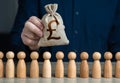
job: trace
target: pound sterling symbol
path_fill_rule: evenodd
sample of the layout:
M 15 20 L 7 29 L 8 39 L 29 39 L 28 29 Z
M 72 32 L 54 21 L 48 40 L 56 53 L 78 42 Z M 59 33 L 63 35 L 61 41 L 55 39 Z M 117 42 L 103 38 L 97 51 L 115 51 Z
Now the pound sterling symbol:
M 54 21 L 55 23 L 56 21 L 57 25 L 59 24 L 57 20 L 56 19 L 51 21 L 50 21 L 48 25 L 48 28 L 50 28 L 46 30 L 50 32 L 50 34 L 47 39 L 49 40 L 52 39 L 58 40 L 62 37 L 52 37 L 53 30 L 54 31 L 56 31 L 56 29 L 52 29 L 51 25 Z

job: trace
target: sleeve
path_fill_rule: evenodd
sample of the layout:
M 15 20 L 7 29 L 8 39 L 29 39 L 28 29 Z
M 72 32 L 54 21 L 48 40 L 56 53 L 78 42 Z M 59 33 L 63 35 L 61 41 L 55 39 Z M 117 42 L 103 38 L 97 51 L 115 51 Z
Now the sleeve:
M 40 7 L 39 6 L 40 0 L 18 0 L 18 9 L 15 20 L 13 27 L 11 31 L 11 39 L 10 37 L 11 41 L 10 39 L 11 45 L 10 49 L 14 51 L 16 53 L 18 53 L 20 51 L 25 51 L 27 55 L 29 55 L 31 51 L 29 48 L 22 43 L 21 34 L 23 28 L 25 23 L 29 18 L 29 17 L 34 16 L 36 16 L 40 18 L 41 17 L 40 14 L 40 8 L 39 10 Z M 25 57 L 28 58 L 30 57 Z
M 111 51 L 114 55 L 115 53 L 120 51 L 120 0 L 118 0 L 117 6 L 115 14 L 115 18 L 112 30 L 110 35 L 109 40 L 108 42 L 110 43 L 108 43 L 109 51 Z

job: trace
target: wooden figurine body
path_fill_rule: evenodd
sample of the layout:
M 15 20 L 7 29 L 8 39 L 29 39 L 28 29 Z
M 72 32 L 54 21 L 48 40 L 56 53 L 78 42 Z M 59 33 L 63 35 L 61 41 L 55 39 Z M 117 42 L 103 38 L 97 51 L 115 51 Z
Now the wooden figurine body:
M 19 60 L 17 64 L 17 77 L 20 78 L 26 78 L 26 65 L 24 59 L 26 56 L 27 55 L 23 52 L 19 52 L 17 55 L 17 56 Z
M 12 51 L 8 51 L 10 52 L 7 52 L 6 56 L 8 60 L 7 59 L 6 66 L 6 78 L 14 78 L 15 76 L 15 67 L 13 59 L 14 57 L 14 53 Z
M 99 59 L 100 61 L 101 55 L 99 52 L 94 52 L 93 55 L 94 63 L 93 61 L 92 70 L 92 78 L 101 78 L 101 65 Z
M 76 78 L 76 65 L 75 61 L 76 57 L 76 53 L 74 52 L 69 52 L 68 56 L 69 60 L 68 65 L 68 78 Z
M 2 59 L 4 56 L 3 52 L 0 51 L 0 78 L 3 78 L 4 76 L 4 65 Z
M 37 60 L 39 56 L 40 55 L 36 52 L 32 52 L 30 56 L 32 60 L 32 61 L 30 65 L 30 77 L 33 78 L 38 78 L 39 76 L 39 65 Z
M 115 76 L 116 78 L 120 78 L 120 52 L 117 52 L 115 56 L 115 57 L 117 61 L 115 65 Z
M 83 78 L 88 78 L 89 76 L 89 68 L 87 60 L 88 58 L 88 53 L 84 52 L 83 51 L 80 55 L 80 56 L 82 60 L 80 66 L 80 77 Z
M 42 75 L 44 78 L 51 78 L 51 64 L 49 59 L 51 58 L 51 53 L 49 52 L 44 52 L 43 56 L 44 60 L 43 64 Z
M 64 65 L 62 60 L 64 57 L 64 53 L 60 51 L 56 53 L 57 63 L 56 61 L 55 73 L 55 77 L 59 78 L 63 78 L 64 76 Z
M 104 64 L 104 77 L 107 78 L 112 78 L 112 62 L 111 64 L 112 54 L 109 52 L 105 52 L 104 57 L 106 60 Z

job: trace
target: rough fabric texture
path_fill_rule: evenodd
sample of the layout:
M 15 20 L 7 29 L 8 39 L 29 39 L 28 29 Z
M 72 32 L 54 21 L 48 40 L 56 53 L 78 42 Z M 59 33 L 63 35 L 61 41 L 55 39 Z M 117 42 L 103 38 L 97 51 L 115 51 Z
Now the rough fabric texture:
M 64 32 L 65 27 L 63 23 L 62 17 L 56 12 L 58 7 L 58 4 L 49 4 L 45 6 L 45 11 L 46 9 L 47 14 L 44 15 L 42 19 L 42 22 L 44 26 L 43 34 L 44 34 L 42 38 L 40 38 L 40 40 L 38 44 L 40 47 L 52 46 L 59 45 L 64 45 L 69 44 L 69 40 L 67 38 L 65 31 Z

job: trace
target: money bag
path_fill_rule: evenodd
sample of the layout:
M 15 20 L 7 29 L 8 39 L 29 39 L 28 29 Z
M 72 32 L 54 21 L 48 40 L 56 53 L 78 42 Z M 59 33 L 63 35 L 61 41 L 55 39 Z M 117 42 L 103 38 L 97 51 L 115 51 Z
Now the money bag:
M 59 13 L 56 12 L 58 8 L 58 4 L 47 4 L 46 6 L 45 4 L 45 9 L 47 13 L 42 17 L 42 22 L 44 26 L 43 33 L 43 37 L 41 37 L 38 43 L 38 46 L 41 47 L 53 46 L 60 45 L 65 45 L 69 44 L 69 40 L 67 38 L 65 31 L 65 27 L 63 23 L 63 20 Z

